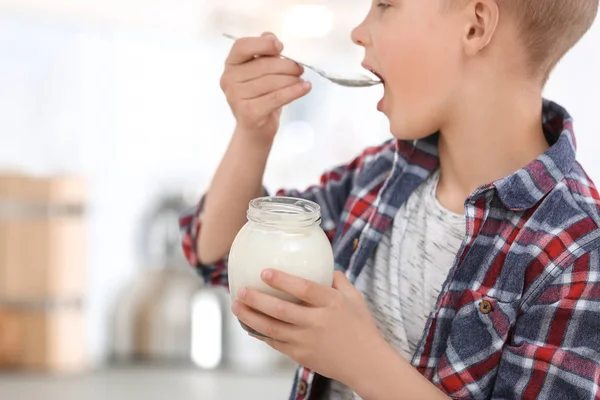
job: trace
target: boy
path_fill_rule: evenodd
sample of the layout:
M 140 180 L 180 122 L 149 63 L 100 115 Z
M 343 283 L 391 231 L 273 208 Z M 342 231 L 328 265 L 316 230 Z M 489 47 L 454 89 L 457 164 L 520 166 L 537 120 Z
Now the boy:
M 557 104 L 542 100 L 542 89 L 552 68 L 592 25 L 599 0 L 375 0 L 365 20 L 352 33 L 353 42 L 365 48 L 365 66 L 383 78 L 385 94 L 377 108 L 388 117 L 395 140 L 367 150 L 351 163 L 322 175 L 321 184 L 304 192 L 284 191 L 277 194 L 312 199 L 322 206 L 322 225 L 334 245 L 336 272 L 333 287 L 324 287 L 272 270 L 263 271 L 264 282 L 304 300 L 300 306 L 243 288 L 231 309 L 244 324 L 270 337 L 265 342 L 300 363 L 291 399 L 317 399 L 510 398 L 598 398 L 600 374 L 600 195 L 575 159 L 575 142 L 571 117 Z M 227 285 L 226 253 L 244 221 L 248 201 L 263 194 L 261 183 L 265 165 L 278 124 L 281 107 L 309 92 L 311 86 L 299 78 L 303 71 L 298 65 L 278 57 L 283 45 L 271 34 L 236 41 L 228 58 L 221 83 L 238 125 L 205 200 L 191 215 L 181 218 L 186 256 L 209 282 Z

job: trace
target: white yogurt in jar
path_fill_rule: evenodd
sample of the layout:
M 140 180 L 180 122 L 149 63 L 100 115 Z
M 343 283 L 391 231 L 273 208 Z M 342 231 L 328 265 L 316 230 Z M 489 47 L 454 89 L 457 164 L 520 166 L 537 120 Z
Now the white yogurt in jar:
M 248 222 L 240 231 L 236 237 L 229 254 L 229 283 L 232 300 L 237 299 L 237 293 L 240 288 L 247 287 L 290 301 L 298 301 L 293 297 L 271 288 L 262 281 L 261 274 L 265 269 L 275 269 L 325 285 L 331 286 L 333 280 L 334 262 L 331 244 L 320 226 L 320 208 L 316 203 L 305 200 L 287 197 L 265 197 L 251 201 L 248 212 Z

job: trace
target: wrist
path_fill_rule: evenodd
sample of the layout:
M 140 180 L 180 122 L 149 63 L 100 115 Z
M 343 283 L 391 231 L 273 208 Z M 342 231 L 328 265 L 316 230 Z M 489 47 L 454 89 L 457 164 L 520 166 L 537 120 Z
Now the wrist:
M 233 139 L 243 145 L 247 150 L 262 153 L 269 152 L 273 144 L 274 136 L 265 135 L 265 134 L 261 132 L 257 132 L 253 130 L 237 125 L 234 131 Z
M 413 366 L 381 338 L 381 343 L 365 358 L 358 373 L 354 375 L 349 385 L 360 397 L 366 400 L 396 400 L 421 398 L 447 400 L 447 396 L 421 374 Z
M 379 337 L 369 346 L 365 346 L 365 354 L 360 357 L 360 367 L 350 373 L 345 384 L 352 389 L 363 398 L 368 399 L 371 392 L 372 386 L 377 384 L 377 377 L 382 375 L 380 373 L 381 368 L 385 368 L 391 364 L 390 359 L 394 359 L 398 356 L 395 352 L 383 338 Z
M 246 131 L 236 129 L 231 139 L 229 147 L 230 151 L 235 154 L 235 159 L 237 163 L 247 166 L 258 166 L 264 170 L 268 158 L 272 147 L 272 141 L 258 139 L 253 135 Z

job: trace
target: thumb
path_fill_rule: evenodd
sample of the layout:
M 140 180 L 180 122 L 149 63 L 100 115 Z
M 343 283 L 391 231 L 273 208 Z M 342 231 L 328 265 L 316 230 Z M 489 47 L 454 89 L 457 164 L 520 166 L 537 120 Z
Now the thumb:
M 261 37 L 276 37 L 276 36 L 273 32 L 267 31 L 266 31 L 261 34 Z
M 351 283 L 343 272 L 337 270 L 335 271 L 334 272 L 333 283 L 332 287 L 342 292 L 346 292 L 349 290 L 355 290 L 354 286 Z

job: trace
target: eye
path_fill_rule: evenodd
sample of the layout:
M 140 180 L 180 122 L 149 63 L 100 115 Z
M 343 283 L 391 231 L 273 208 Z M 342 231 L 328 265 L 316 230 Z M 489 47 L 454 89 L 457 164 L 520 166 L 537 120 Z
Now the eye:
M 392 5 L 384 1 L 380 0 L 378 0 L 377 3 L 377 7 L 383 10 L 383 11 L 390 7 Z

